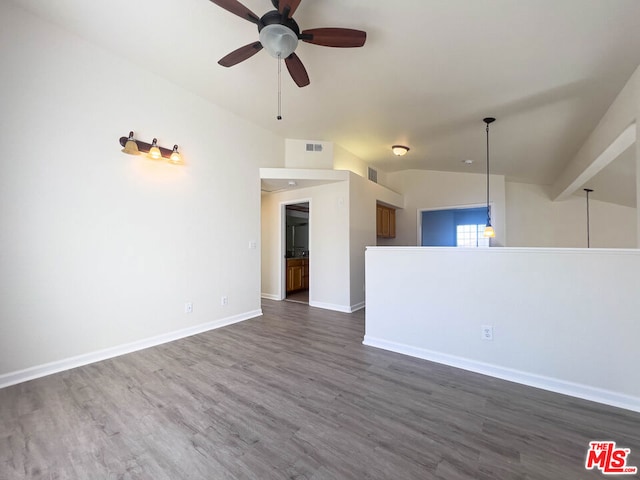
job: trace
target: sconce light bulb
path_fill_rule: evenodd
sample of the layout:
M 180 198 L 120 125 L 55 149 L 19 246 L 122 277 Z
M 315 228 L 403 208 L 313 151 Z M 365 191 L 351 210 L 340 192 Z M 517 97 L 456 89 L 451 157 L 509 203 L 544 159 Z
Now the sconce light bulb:
M 156 159 L 160 159 L 162 155 L 160 150 L 158 146 L 157 145 L 157 140 L 155 137 L 152 142 L 152 145 L 149 151 L 149 154 L 151 158 Z
M 180 154 L 178 151 L 178 145 L 174 145 L 173 150 L 170 156 L 169 160 L 173 163 L 182 163 L 182 159 Z
M 122 151 L 125 153 L 133 155 L 138 155 L 140 154 L 137 143 L 134 138 L 133 135 L 133 131 L 131 131 L 129 135 L 125 145 Z

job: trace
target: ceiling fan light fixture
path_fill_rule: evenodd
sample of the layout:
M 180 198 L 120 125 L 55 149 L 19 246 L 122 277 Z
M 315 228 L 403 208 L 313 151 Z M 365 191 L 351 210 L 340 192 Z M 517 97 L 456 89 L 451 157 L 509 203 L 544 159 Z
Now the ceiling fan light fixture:
M 411 148 L 401 145 L 393 145 L 392 147 L 392 151 L 394 155 L 399 156 L 403 156 L 407 154 L 410 149 Z
M 291 29 L 284 25 L 278 24 L 266 25 L 260 32 L 259 37 L 260 42 L 270 55 L 275 58 L 280 58 L 284 59 L 290 56 L 296 49 L 298 42 L 298 36 Z

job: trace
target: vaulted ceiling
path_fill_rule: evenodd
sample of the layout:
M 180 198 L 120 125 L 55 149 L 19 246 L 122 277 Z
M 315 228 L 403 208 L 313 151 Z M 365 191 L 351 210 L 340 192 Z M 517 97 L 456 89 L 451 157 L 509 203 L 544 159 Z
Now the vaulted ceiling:
M 640 62 L 640 0 L 303 0 L 294 17 L 302 29 L 337 26 L 366 30 L 368 37 L 364 48 L 338 49 L 300 43 L 296 52 L 305 65 L 312 84 L 299 89 L 285 72 L 283 80 L 283 120 L 277 121 L 277 61 L 263 51 L 235 67 L 223 68 L 216 62 L 234 49 L 258 39 L 257 27 L 206 0 L 113 0 L 106 2 L 79 0 L 20 0 L 18 4 L 105 49 L 134 62 L 283 137 L 333 141 L 374 166 L 387 171 L 415 168 L 481 173 L 485 168 L 485 115 L 498 117 L 491 127 L 492 171 L 515 181 L 550 184 L 573 157 Z M 270 0 L 242 0 L 258 17 L 273 8 Z M 389 147 L 397 142 L 412 147 L 406 157 L 393 157 Z M 604 172 L 603 187 L 611 189 L 617 174 Z M 618 170 L 634 165 L 633 156 L 628 153 Z M 462 161 L 475 160 L 469 167 Z

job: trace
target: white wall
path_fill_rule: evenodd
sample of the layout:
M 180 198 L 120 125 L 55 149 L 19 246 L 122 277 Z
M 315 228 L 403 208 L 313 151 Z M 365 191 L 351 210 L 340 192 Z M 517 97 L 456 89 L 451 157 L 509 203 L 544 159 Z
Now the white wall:
M 310 278 L 310 305 L 319 307 L 348 312 L 363 308 L 365 299 L 364 284 L 364 253 L 367 246 L 376 245 L 376 202 L 380 200 L 388 204 L 398 206 L 404 204 L 402 196 L 349 171 L 344 181 L 306 188 L 262 194 L 262 297 L 280 300 L 284 295 L 282 286 L 283 264 L 281 218 L 282 205 L 310 200 L 309 224 Z M 277 173 L 270 170 L 271 175 Z
M 418 228 L 417 211 L 423 209 L 446 208 L 456 206 L 486 204 L 486 176 L 478 174 L 415 170 L 405 170 L 386 174 L 387 180 L 390 189 L 403 193 L 405 200 L 404 209 L 396 211 L 396 239 L 380 240 L 379 245 L 408 246 L 418 246 Z M 507 226 L 505 216 L 505 182 L 503 176 L 491 175 L 490 199 L 492 204 L 492 223 L 496 232 L 496 238 L 492 240 L 492 245 L 503 246 L 507 244 Z
M 640 362 L 637 340 L 640 336 L 640 284 L 637 279 L 640 268 L 640 250 L 568 249 L 470 249 L 413 247 L 397 248 L 368 248 L 366 256 L 367 278 L 367 299 L 365 344 L 387 349 L 555 391 L 640 411 L 640 385 L 633 370 Z M 482 325 L 493 326 L 494 341 L 481 340 Z
M 337 170 L 348 170 L 364 178 L 368 178 L 368 166 L 365 162 L 342 147 L 340 145 L 334 144 L 333 149 L 334 154 L 333 163 L 333 168 Z
M 509 231 L 509 246 L 518 247 L 587 247 L 586 214 L 586 199 L 574 195 L 563 201 L 551 201 L 549 197 L 549 188 L 537 185 L 507 182 L 506 187 L 507 208 L 506 212 Z M 637 244 L 636 233 L 637 209 L 590 199 L 590 239 L 591 247 L 610 248 L 635 248 Z
M 285 167 L 292 169 L 333 169 L 333 143 L 313 140 L 285 139 Z M 306 144 L 321 145 L 323 151 L 306 151 Z
M 2 111 L 0 197 L 0 385 L 8 373 L 202 325 L 260 313 L 260 251 L 248 249 L 249 241 L 260 241 L 259 166 L 283 166 L 285 141 L 174 85 L 30 15 L 9 2 L 0 2 L 0 105 Z M 148 142 L 156 135 L 163 147 L 179 144 L 187 165 L 179 167 L 123 154 L 117 140 L 131 130 Z M 194 302 L 193 314 L 184 314 L 184 302 Z M 220 306 L 220 295 L 228 295 L 229 306 Z
M 281 280 L 283 260 L 281 222 L 281 210 L 283 204 L 309 201 L 309 233 L 310 305 L 341 311 L 350 311 L 349 244 L 349 181 L 343 181 L 307 188 L 303 188 L 275 193 L 262 193 L 262 295 L 267 298 L 280 299 L 284 296 Z

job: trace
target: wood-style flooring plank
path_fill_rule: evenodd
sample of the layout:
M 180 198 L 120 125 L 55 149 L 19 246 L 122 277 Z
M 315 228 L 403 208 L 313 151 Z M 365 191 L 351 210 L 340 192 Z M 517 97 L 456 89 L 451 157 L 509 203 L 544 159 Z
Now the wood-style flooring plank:
M 600 472 L 583 469 L 589 440 L 614 440 L 631 451 L 629 465 L 640 465 L 640 414 L 556 394 L 361 345 L 365 319 L 362 311 L 351 315 L 316 309 L 299 303 L 263 301 L 263 317 L 0 390 L 0 480 L 28 479 L 135 479 L 280 480 L 444 479 L 449 480 L 489 479 L 542 480 L 603 478 Z

